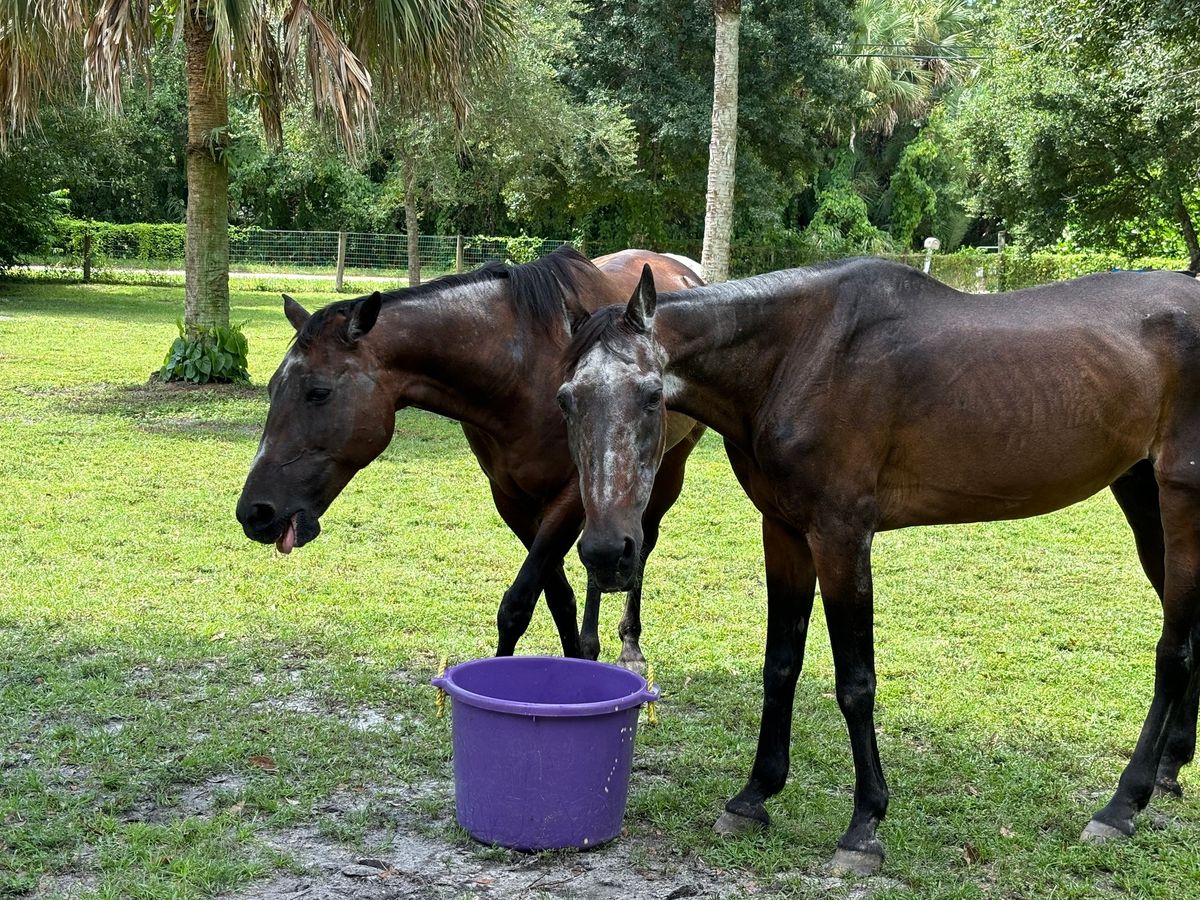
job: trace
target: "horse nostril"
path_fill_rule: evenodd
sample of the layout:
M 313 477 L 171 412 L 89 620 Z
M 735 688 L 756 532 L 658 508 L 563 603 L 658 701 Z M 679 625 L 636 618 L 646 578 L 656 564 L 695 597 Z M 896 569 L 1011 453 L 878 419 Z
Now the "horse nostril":
M 246 524 L 259 527 L 266 526 L 274 521 L 276 514 L 275 508 L 272 503 L 262 502 L 253 503 Z
M 623 550 L 621 559 L 622 563 L 628 564 L 632 562 L 636 549 L 635 543 L 632 538 L 627 536 L 624 540 Z

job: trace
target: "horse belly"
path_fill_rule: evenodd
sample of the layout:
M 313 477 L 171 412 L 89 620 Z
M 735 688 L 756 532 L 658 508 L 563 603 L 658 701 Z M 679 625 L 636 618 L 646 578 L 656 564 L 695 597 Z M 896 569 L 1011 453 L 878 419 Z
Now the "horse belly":
M 1148 456 L 1155 444 L 1160 404 L 1147 398 L 1128 398 L 1131 402 L 1119 405 L 1097 397 L 1096 402 L 1059 410 L 1061 417 L 1007 418 L 999 415 L 975 417 L 971 422 L 927 420 L 898 429 L 878 482 L 878 498 L 886 529 L 917 524 L 938 524 L 1018 518 L 1049 512 L 1080 501 L 1105 488 L 1136 462 Z

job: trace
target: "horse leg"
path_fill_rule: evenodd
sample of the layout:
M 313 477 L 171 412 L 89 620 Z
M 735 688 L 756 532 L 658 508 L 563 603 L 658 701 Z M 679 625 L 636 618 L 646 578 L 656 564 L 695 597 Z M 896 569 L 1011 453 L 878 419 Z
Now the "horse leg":
M 598 621 L 601 598 L 601 593 L 589 571 L 587 578 L 587 584 L 583 619 L 580 634 L 580 653 L 582 658 L 594 660 L 598 659 L 600 652 L 600 644 L 598 634 Z
M 569 491 L 549 507 L 539 523 L 523 507 L 502 493 L 493 484 L 493 495 L 497 509 L 505 521 L 525 544 L 529 552 L 513 583 L 505 593 L 497 614 L 498 642 L 496 656 L 512 656 L 517 642 L 527 629 L 539 594 L 545 585 L 547 603 L 557 628 L 565 657 L 579 656 L 579 634 L 576 619 L 577 612 L 574 595 L 562 571 L 562 561 L 579 533 L 583 519 L 577 493 L 573 502 Z
M 657 540 L 658 534 L 658 524 L 654 523 L 653 529 L 645 524 L 643 543 L 638 568 L 633 585 L 627 593 L 625 609 L 617 630 L 623 645 L 616 664 L 642 675 L 646 670 L 646 661 L 640 646 L 640 638 L 642 630 L 641 615 L 641 601 L 645 566 L 647 559 Z
M 1145 573 L 1161 600 L 1164 594 L 1164 541 L 1158 487 L 1151 462 L 1143 459 L 1113 483 L 1111 489 L 1133 532 L 1139 559 Z M 1200 699 L 1200 681 L 1190 691 L 1181 714 L 1173 721 L 1156 777 L 1156 792 L 1182 797 L 1178 776 L 1180 768 L 1193 759 L 1196 744 L 1198 703 Z
M 848 729 L 855 772 L 854 809 L 849 827 L 838 843 L 832 863 L 833 871 L 867 875 L 877 871 L 886 854 L 876 832 L 887 811 L 889 795 L 877 748 L 874 715 L 876 683 L 873 637 L 873 590 L 870 559 L 872 536 L 871 530 L 838 528 L 833 531 L 810 531 L 809 538 L 820 586 L 835 668 L 835 694 Z
M 1165 572 L 1163 602 L 1163 629 L 1156 651 L 1154 696 L 1132 756 L 1109 803 L 1092 817 L 1082 835 L 1084 840 L 1101 840 L 1131 836 L 1134 831 L 1134 817 L 1149 803 L 1162 757 L 1176 730 L 1178 720 L 1188 714 L 1188 706 L 1200 672 L 1195 655 L 1200 648 L 1200 485 L 1171 477 L 1173 473 L 1159 471 L 1159 497 L 1165 545 Z
M 749 779 L 744 788 L 726 804 L 725 811 L 714 826 L 718 834 L 729 835 L 767 826 L 770 822 L 764 801 L 783 789 L 789 768 L 791 726 L 795 686 L 801 670 L 816 581 L 812 555 L 802 535 L 781 521 L 763 517 L 763 534 L 768 610 L 765 658 L 763 668 L 763 707 L 756 755 Z

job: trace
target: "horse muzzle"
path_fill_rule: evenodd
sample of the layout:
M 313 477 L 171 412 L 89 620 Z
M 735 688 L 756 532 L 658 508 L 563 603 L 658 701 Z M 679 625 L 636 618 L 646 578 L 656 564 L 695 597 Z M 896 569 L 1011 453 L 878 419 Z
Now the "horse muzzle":
M 632 535 L 615 532 L 600 536 L 589 528 L 580 540 L 578 550 L 581 560 L 599 589 L 604 592 L 624 591 L 632 587 L 637 575 L 640 541 Z
M 237 506 L 237 517 L 249 539 L 265 544 L 274 543 L 279 551 L 286 554 L 316 538 L 320 532 L 319 519 L 310 515 L 303 508 L 288 515 L 280 515 L 274 505 L 265 501 L 248 501 L 242 497 Z

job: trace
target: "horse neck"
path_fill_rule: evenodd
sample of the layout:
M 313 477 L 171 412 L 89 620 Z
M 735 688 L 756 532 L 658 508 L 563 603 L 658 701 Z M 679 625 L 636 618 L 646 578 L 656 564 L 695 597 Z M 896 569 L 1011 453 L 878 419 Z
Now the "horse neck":
M 537 398 L 537 386 L 553 381 L 559 350 L 543 335 L 535 333 L 538 326 L 519 317 L 508 295 L 507 280 L 497 279 L 476 284 L 459 285 L 386 304 L 370 336 L 393 387 L 396 409 L 412 405 L 470 425 L 504 440 L 512 424 Z M 549 329 L 565 334 L 565 326 L 555 323 Z
M 785 356 L 806 339 L 819 312 L 782 277 L 787 273 L 774 274 L 660 296 L 654 323 L 655 335 L 666 353 L 665 382 L 667 401 L 671 409 L 697 419 L 737 444 L 748 448 L 754 428 L 754 417 L 775 381 L 777 371 Z

